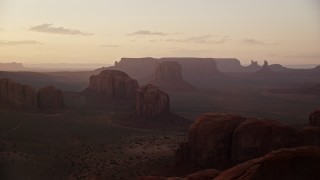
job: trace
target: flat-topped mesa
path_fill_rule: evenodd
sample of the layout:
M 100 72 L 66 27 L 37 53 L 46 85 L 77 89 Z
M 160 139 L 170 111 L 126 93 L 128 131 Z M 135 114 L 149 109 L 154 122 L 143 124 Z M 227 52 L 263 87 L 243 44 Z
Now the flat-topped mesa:
M 138 90 L 137 95 L 137 99 L 136 110 L 139 117 L 146 120 L 151 120 L 156 117 L 161 115 L 170 113 L 170 100 L 169 95 L 165 93 L 153 85 L 149 84 L 144 86 L 143 86 Z
M 36 89 L 33 88 L 29 86 L 20 84 L 8 79 L 0 79 L 0 102 L 4 103 L 9 104 L 16 107 L 23 107 L 35 109 L 37 108 L 37 102 L 36 93 L 37 95 Z
M 170 61 L 166 62 L 163 62 L 157 65 L 157 66 L 154 79 L 149 83 L 155 85 L 166 91 L 193 91 L 194 87 L 190 84 L 185 81 L 182 76 L 182 67 L 178 62 L 174 61 Z
M 84 91 L 88 92 L 93 93 L 97 95 L 101 100 L 112 99 L 132 99 L 136 98 L 136 93 L 139 86 L 137 81 L 131 78 L 125 73 L 121 71 L 115 70 L 104 70 L 98 75 L 94 75 L 90 77 L 89 87 Z
M 48 86 L 38 90 L 37 99 L 38 104 L 38 108 L 41 110 L 57 110 L 62 109 L 65 107 L 63 97 L 63 95 L 61 91 L 52 86 Z
M 182 75 L 182 67 L 178 62 L 174 61 L 168 61 L 159 64 L 156 69 L 155 77 L 155 81 L 166 81 L 171 82 L 169 81 L 175 82 L 183 80 Z

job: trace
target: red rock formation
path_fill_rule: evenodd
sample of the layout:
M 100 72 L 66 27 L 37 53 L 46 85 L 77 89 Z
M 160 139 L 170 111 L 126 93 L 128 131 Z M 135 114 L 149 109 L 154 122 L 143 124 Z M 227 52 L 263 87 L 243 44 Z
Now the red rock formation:
M 156 87 L 152 85 L 148 84 L 150 85 L 141 86 L 137 93 L 137 100 L 136 109 L 138 116 L 139 116 L 145 119 L 152 119 L 164 113 L 169 113 L 170 111 L 170 102 L 169 95 L 165 93 Z
M 220 169 L 224 169 L 238 163 L 261 156 L 271 151 L 292 146 L 311 142 L 305 142 L 297 137 L 298 131 L 290 127 L 274 121 L 244 118 L 244 117 L 227 114 L 209 113 L 198 118 L 192 125 L 189 131 L 188 141 L 185 143 L 180 145 L 180 148 L 176 152 L 176 156 L 177 164 L 183 165 L 189 163 L 204 167 L 211 167 Z M 319 139 L 314 135 L 314 141 L 319 141 Z
M 262 156 L 271 151 L 285 147 L 289 147 L 292 143 L 292 139 L 296 134 L 296 130 L 288 126 L 275 121 L 267 120 L 247 119 L 247 120 L 238 125 L 238 127 L 234 130 L 233 134 L 232 145 L 231 158 L 234 163 L 242 162 L 253 158 Z
M 320 110 L 317 110 L 313 111 L 311 114 L 310 112 L 309 119 L 309 125 L 312 126 L 316 127 L 320 127 Z
M 61 91 L 56 89 L 52 86 L 48 86 L 39 90 L 37 96 L 38 106 L 40 110 L 55 110 L 62 109 L 64 108 L 64 104 L 63 95 Z
M 196 173 L 189 175 L 185 177 L 188 180 L 211 180 L 218 176 L 220 173 L 220 171 L 213 169 L 206 169 L 208 170 L 203 170 L 199 171 Z
M 315 180 L 320 179 L 320 149 L 312 147 L 301 147 L 299 148 L 287 149 L 283 149 L 269 153 L 263 157 L 251 160 L 238 165 L 230 169 L 223 171 L 220 175 L 215 178 L 215 180 L 227 180 L 231 179 L 244 180 L 262 180 L 279 179 L 283 180 L 302 179 Z
M 208 166 L 217 167 L 217 166 L 221 167 L 229 166 L 230 162 L 230 156 L 233 134 L 234 130 L 239 124 L 245 120 L 245 118 L 239 116 L 223 114 L 213 113 L 207 113 L 198 118 L 191 126 L 189 130 L 188 142 L 182 145 L 176 153 L 177 163 L 179 164 L 190 163 L 194 163 L 198 165 L 207 167 Z
M 274 76 L 279 74 L 271 70 L 267 61 L 264 61 L 264 64 L 261 69 L 255 72 L 254 75 L 257 76 L 269 77 Z
M 157 69 L 156 67 L 155 78 L 149 83 L 155 85 L 166 91 L 193 91 L 194 87 L 185 81 L 184 80 L 182 76 L 182 68 L 180 64 L 178 62 L 174 61 L 167 61 L 169 62 L 165 62 L 158 64 Z
M 202 170 L 197 172 L 193 174 L 191 174 L 183 178 L 177 177 L 166 177 L 148 176 L 139 178 L 139 180 L 211 180 L 218 176 L 220 173 L 220 171 L 213 169 L 209 169 L 205 170 Z
M 36 90 L 26 85 L 22 85 L 13 81 L 6 79 L 0 79 L 0 102 L 6 103 L 17 107 L 37 108 L 36 91 Z
M 89 87 L 84 92 L 88 92 L 98 95 L 96 96 L 102 100 L 117 99 L 134 99 L 136 96 L 137 89 L 139 88 L 138 83 L 136 80 L 130 78 L 126 73 L 116 70 L 103 70 L 99 75 L 95 75 L 90 77 L 90 82 Z

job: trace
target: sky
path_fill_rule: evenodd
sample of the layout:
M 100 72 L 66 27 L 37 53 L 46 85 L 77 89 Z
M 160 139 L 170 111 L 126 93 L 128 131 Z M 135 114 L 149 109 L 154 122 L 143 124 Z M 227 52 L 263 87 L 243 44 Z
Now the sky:
M 122 57 L 201 57 L 238 58 L 244 65 L 253 60 L 258 60 L 261 64 L 265 59 L 272 63 L 291 64 L 320 64 L 320 0 L 240 0 L 234 1 L 226 0 L 95 0 L 0 0 L 0 62 L 45 63 L 100 63 L 111 64 Z

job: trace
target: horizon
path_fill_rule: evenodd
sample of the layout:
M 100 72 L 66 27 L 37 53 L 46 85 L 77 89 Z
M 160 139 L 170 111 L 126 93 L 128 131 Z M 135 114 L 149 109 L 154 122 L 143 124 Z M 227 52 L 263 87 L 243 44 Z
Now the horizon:
M 94 3 L 85 1 L 63 1 L 35 0 L 31 2 L 24 0 L 1 0 L 0 5 L 0 62 L 7 61 L 14 61 L 24 63 L 48 63 L 52 62 L 63 63 L 86 63 L 90 62 L 112 64 L 115 60 L 124 56 L 129 57 L 178 57 L 182 56 L 203 57 L 234 57 L 238 59 L 244 64 L 249 64 L 252 59 L 268 60 L 272 64 L 316 64 L 320 62 L 320 17 L 318 0 L 297 1 L 261 1 L 247 0 L 243 2 L 231 2 L 219 0 L 213 1 L 206 0 L 199 2 L 177 0 L 173 2 L 168 0 L 159 2 L 143 0 L 133 1 L 98 1 Z

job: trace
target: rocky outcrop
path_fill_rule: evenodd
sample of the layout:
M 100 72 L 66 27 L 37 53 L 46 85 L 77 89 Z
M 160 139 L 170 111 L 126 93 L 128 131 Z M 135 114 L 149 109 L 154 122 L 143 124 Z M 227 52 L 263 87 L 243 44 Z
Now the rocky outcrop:
M 256 180 L 279 179 L 287 180 L 296 179 L 302 179 L 315 180 L 320 179 L 320 148 L 304 147 L 299 147 L 301 148 L 283 149 L 272 152 L 260 158 L 255 159 L 245 162 L 234 167 L 230 169 L 224 171 L 218 176 L 213 180 L 225 180 L 229 179 L 246 180 Z
M 294 141 L 293 138 L 296 134 L 296 130 L 288 126 L 275 121 L 267 120 L 248 119 L 243 122 L 234 130 L 233 134 L 231 154 L 231 159 L 234 164 L 248 160 L 257 157 L 259 157 L 271 151 L 285 147 L 290 147 Z
M 188 141 L 180 145 L 180 147 L 176 152 L 177 165 L 194 164 L 201 167 L 208 167 L 220 169 L 224 169 L 241 162 L 262 156 L 271 151 L 279 149 L 304 145 L 320 145 L 320 128 L 304 129 L 300 131 L 286 125 L 273 121 L 260 119 L 246 118 L 239 116 L 227 114 L 209 113 L 201 116 L 193 123 L 189 131 Z
M 37 96 L 37 100 L 39 109 L 42 110 L 57 110 L 62 109 L 64 108 L 64 104 L 63 95 L 61 91 L 52 86 L 47 86 L 49 87 L 46 87 L 39 89 Z
M 206 170 L 202 170 L 190 175 L 186 176 L 185 179 L 190 180 L 211 180 L 218 176 L 220 173 L 221 172 L 215 169 L 208 169 Z
M 220 171 L 213 169 L 208 169 L 206 170 L 202 170 L 197 172 L 193 174 L 187 175 L 187 176 L 183 178 L 177 177 L 166 177 L 148 176 L 139 178 L 139 180 L 211 180 L 218 176 L 220 173 Z
M 267 77 L 274 76 L 278 75 L 276 72 L 272 71 L 270 67 L 269 68 L 269 63 L 266 61 L 264 61 L 264 63 L 261 69 L 255 72 L 254 75 L 257 76 Z
M 194 87 L 185 81 L 182 76 L 182 69 L 181 65 L 177 62 L 173 61 L 167 61 L 169 62 L 164 62 L 159 64 L 156 69 L 154 80 L 153 80 L 149 83 L 157 86 L 166 91 L 193 91 Z
M 166 114 L 170 112 L 170 102 L 169 95 L 165 93 L 153 85 L 149 84 L 144 86 L 140 87 L 137 93 L 137 100 L 136 109 L 138 116 L 142 117 L 144 119 L 152 119 L 162 114 Z
M 37 107 L 36 90 L 29 86 L 20 84 L 15 82 L 8 79 L 0 79 L 0 102 L 4 103 L 9 104 L 16 107 L 24 107 L 36 109 Z
M 26 85 L 22 85 L 13 81 L 6 79 L 0 79 L 0 102 L 11 105 L 14 107 L 19 107 L 35 109 L 46 110 L 56 110 L 64 108 L 64 102 L 62 93 L 60 90 L 56 90 L 53 86 L 49 86 L 41 89 L 37 91 L 37 90 L 31 87 Z
M 90 77 L 89 87 L 84 91 L 91 94 L 92 94 L 98 99 L 104 101 L 112 99 L 135 99 L 137 90 L 139 88 L 138 83 L 137 81 L 131 78 L 125 73 L 121 71 L 115 70 L 104 70 L 98 75 L 94 75 Z
M 203 115 L 196 120 L 191 126 L 189 130 L 188 140 L 187 143 L 181 145 L 181 147 L 177 150 L 176 155 L 177 163 L 179 164 L 194 163 L 200 166 L 206 167 L 213 166 L 211 167 L 223 166 L 221 167 L 229 166 L 230 162 L 230 155 L 232 143 L 233 133 L 235 129 L 239 124 L 245 120 L 245 118 L 239 116 L 233 115 L 209 113 Z
M 261 69 L 261 66 L 257 63 L 259 62 L 255 61 L 252 60 L 250 65 L 246 67 L 245 66 L 245 71 L 248 72 L 255 72 Z
M 317 110 L 313 111 L 311 114 L 310 112 L 309 119 L 309 125 L 312 126 L 316 127 L 320 127 L 320 110 Z

